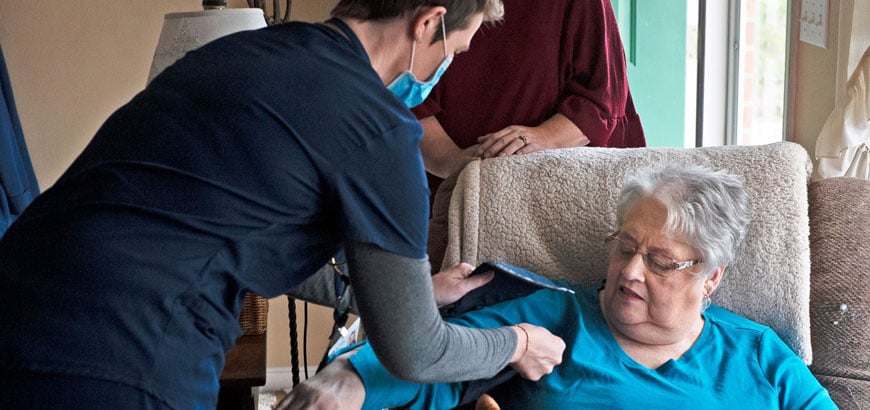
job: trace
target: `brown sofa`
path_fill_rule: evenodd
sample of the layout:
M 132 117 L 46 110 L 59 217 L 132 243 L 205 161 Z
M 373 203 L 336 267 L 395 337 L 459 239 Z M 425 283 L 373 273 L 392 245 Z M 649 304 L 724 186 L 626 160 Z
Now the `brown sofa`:
M 870 409 L 870 180 L 838 177 L 818 180 L 811 183 L 808 191 L 810 235 L 811 273 L 811 295 L 810 304 L 813 359 L 811 369 L 823 385 L 827 387 L 835 401 L 843 409 Z

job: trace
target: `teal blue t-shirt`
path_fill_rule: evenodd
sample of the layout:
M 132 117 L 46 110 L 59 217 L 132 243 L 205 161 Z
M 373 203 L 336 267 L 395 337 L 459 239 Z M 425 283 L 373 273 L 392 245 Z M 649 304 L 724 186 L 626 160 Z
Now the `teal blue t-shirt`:
M 535 383 L 516 376 L 491 394 L 503 408 L 558 409 L 562 408 L 663 409 L 692 408 L 715 409 L 837 409 L 832 399 L 797 355 L 770 329 L 714 305 L 704 313 L 705 326 L 698 340 L 680 359 L 668 361 L 656 369 L 646 368 L 629 357 L 619 346 L 607 327 L 600 309 L 597 292 L 591 289 L 574 287 L 576 295 L 543 289 L 527 297 L 508 301 L 469 313 L 453 322 L 472 327 L 495 327 L 524 322 L 544 327 L 565 340 L 567 346 L 562 363 L 550 374 Z M 407 406 L 413 409 L 449 409 L 457 404 L 462 392 L 463 383 L 426 385 L 405 382 L 391 376 L 378 362 L 370 348 L 366 345 L 350 359 L 366 386 L 365 410 Z

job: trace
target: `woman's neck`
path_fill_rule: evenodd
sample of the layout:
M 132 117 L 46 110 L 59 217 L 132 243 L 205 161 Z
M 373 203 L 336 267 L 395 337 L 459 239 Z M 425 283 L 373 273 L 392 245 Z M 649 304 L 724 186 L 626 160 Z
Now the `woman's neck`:
M 394 19 L 387 22 L 363 21 L 352 19 L 343 20 L 355 34 L 365 49 L 373 67 L 386 85 L 408 67 L 413 40 L 408 34 L 405 20 Z
M 698 315 L 698 320 L 685 330 L 676 334 L 672 332 L 666 335 L 650 333 L 650 329 L 641 326 L 622 331 L 605 319 L 609 330 L 623 351 L 634 360 L 647 368 L 654 369 L 671 360 L 676 360 L 683 356 L 695 343 L 703 330 L 704 322 L 702 317 Z
M 677 360 L 692 347 L 702 333 L 705 322 L 702 315 L 693 316 L 692 323 L 688 323 L 684 326 L 664 328 L 651 323 L 625 324 L 615 323 L 608 317 L 606 304 L 604 298 L 599 298 L 599 305 L 606 324 L 613 337 L 625 353 L 637 362 L 646 367 L 653 369 L 657 368 L 669 360 Z

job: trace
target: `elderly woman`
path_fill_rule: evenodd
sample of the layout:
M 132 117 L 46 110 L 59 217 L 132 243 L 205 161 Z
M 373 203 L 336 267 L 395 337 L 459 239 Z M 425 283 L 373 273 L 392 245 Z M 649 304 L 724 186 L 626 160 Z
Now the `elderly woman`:
M 641 406 L 656 408 L 721 408 L 784 409 L 836 408 L 828 393 L 773 330 L 709 303 L 711 294 L 715 292 L 744 237 L 749 223 L 748 197 L 741 181 L 734 176 L 697 167 L 664 169 L 638 175 L 627 182 L 620 193 L 617 211 L 617 229 L 605 239 L 610 246 L 609 263 L 605 284 L 599 289 L 573 287 L 577 294 L 546 290 L 465 314 L 454 322 L 473 327 L 492 327 L 512 323 L 526 322 L 547 328 L 564 339 L 568 345 L 561 365 L 537 383 L 515 377 L 490 393 L 505 408 L 625 408 Z M 355 398 L 367 408 L 406 406 L 413 408 L 450 408 L 456 405 L 467 384 L 424 385 L 402 382 L 388 375 L 366 345 L 350 357 L 339 357 L 307 386 L 323 393 L 332 392 Z

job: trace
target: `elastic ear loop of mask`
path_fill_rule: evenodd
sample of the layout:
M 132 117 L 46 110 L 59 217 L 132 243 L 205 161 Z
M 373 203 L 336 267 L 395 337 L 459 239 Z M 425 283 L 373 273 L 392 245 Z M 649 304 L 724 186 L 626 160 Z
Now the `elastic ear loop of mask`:
M 441 16 L 442 34 L 442 41 L 444 52 L 445 59 L 447 57 L 448 53 L 447 54 L 446 37 L 447 33 L 446 32 L 446 28 L 444 20 L 444 15 Z
M 446 28 L 444 20 L 444 15 L 441 16 L 442 34 L 442 42 L 444 53 L 445 58 L 447 57 L 446 34 Z M 415 58 L 416 46 L 416 41 L 412 43 L 412 53 L 409 65 L 409 71 L 413 73 L 413 63 Z

